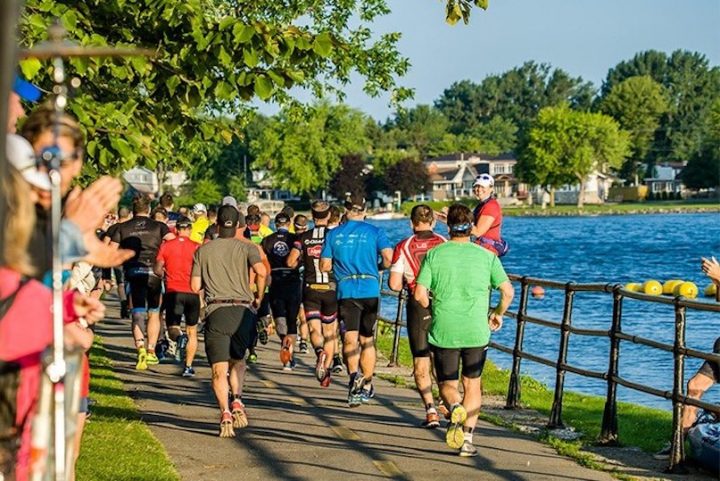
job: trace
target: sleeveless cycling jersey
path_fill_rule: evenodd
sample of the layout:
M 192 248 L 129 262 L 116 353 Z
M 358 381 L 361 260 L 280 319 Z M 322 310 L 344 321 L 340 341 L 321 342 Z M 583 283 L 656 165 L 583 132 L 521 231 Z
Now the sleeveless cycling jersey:
M 403 274 L 408 290 L 412 293 L 415 287 L 415 281 L 425 256 L 430 249 L 447 241 L 444 237 L 431 231 L 421 231 L 398 243 L 394 249 L 391 272 L 397 272 Z
M 301 252 L 304 269 L 304 276 L 306 284 L 335 284 L 334 274 L 331 272 L 321 272 L 320 267 L 320 261 L 323 244 L 328 230 L 326 226 L 319 226 L 298 236 L 293 247 L 297 249 Z

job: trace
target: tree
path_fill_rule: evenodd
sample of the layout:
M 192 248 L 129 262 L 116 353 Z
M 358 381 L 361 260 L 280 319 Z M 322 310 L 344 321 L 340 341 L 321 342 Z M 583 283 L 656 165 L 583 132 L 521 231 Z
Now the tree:
M 406 158 L 394 164 L 387 169 L 383 178 L 388 194 L 400 190 L 402 198 L 407 198 L 425 192 L 430 185 L 428 172 L 422 162 L 411 158 Z
M 609 168 L 619 168 L 625 158 L 629 153 L 629 138 L 627 133 L 620 130 L 616 121 L 610 117 L 599 113 L 580 112 L 571 110 L 566 103 L 558 107 L 547 107 L 541 110 L 536 121 L 530 129 L 527 142 L 524 147 L 516 166 L 516 175 L 528 183 L 541 185 L 550 193 L 552 203 L 554 189 L 568 183 L 579 183 L 578 207 L 582 207 L 584 199 L 584 185 L 588 175 L 595 171 L 605 171 Z
M 712 104 L 708 115 L 709 127 L 707 135 L 704 139 L 702 148 L 690 158 L 687 165 L 682 171 L 681 176 L 683 183 L 689 188 L 694 189 L 715 188 L 720 187 L 720 98 L 716 98 Z
M 117 172 L 139 163 L 153 168 L 161 158 L 169 169 L 186 166 L 190 158 L 197 156 L 206 142 L 228 142 L 242 130 L 251 99 L 272 100 L 284 104 L 292 103 L 290 89 L 294 86 L 312 90 L 317 94 L 330 92 L 342 97 L 343 87 L 355 72 L 365 80 L 364 90 L 372 96 L 390 90 L 394 99 L 401 101 L 412 92 L 397 85 L 396 80 L 407 71 L 409 63 L 396 49 L 399 33 L 372 35 L 369 26 L 373 19 L 389 12 L 384 0 L 317 1 L 291 0 L 284 2 L 260 0 L 250 2 L 205 0 L 170 1 L 144 0 L 88 0 L 82 3 L 71 0 L 28 0 L 21 20 L 21 38 L 28 47 L 46 39 L 47 27 L 54 17 L 59 18 L 70 39 L 83 45 L 147 46 L 156 52 L 156 58 L 73 58 L 68 61 L 68 74 L 82 80 L 82 89 L 69 105 L 87 133 L 88 169 L 95 172 Z M 52 84 L 47 63 L 32 59 L 21 62 L 23 73 L 46 89 Z
M 480 7 L 484 10 L 488 9 L 489 0 L 447 0 L 446 9 L 446 21 L 451 25 L 455 25 L 461 18 L 465 24 L 468 24 L 471 12 L 474 6 Z
M 361 195 L 366 199 L 367 193 L 366 183 L 370 172 L 367 168 L 365 163 L 360 155 L 353 154 L 351 155 L 344 155 L 341 160 L 341 167 L 334 175 L 329 184 L 330 191 L 333 196 L 339 199 L 345 199 L 347 193 Z
M 625 180 L 634 180 L 639 174 L 636 164 L 647 162 L 649 153 L 657 130 L 660 124 L 661 116 L 669 111 L 669 101 L 664 88 L 649 76 L 640 76 L 630 77 L 615 85 L 605 98 L 601 101 L 600 110 L 616 119 L 622 128 L 630 133 L 632 155 L 622 167 L 620 174 Z
M 429 105 L 418 105 L 411 109 L 398 111 L 395 117 L 386 124 L 385 128 L 395 140 L 397 148 L 416 151 L 422 159 L 426 156 L 432 145 L 440 141 L 449 128 L 449 122 L 443 113 Z
M 517 139 L 518 127 L 510 121 L 498 116 L 494 116 L 487 122 L 480 124 L 470 131 L 469 135 L 479 141 L 480 147 L 480 151 L 489 155 L 496 155 L 506 152 L 514 151 L 517 144 Z
M 311 107 L 286 109 L 270 120 L 259 136 L 250 142 L 251 150 L 255 156 L 254 167 L 267 169 L 270 173 L 273 185 L 277 188 L 282 188 L 298 194 L 312 194 L 325 187 L 339 168 L 341 163 L 341 156 L 349 154 L 367 154 L 369 150 L 369 141 L 366 136 L 365 128 L 367 121 L 365 114 L 342 104 L 332 105 L 327 102 L 322 102 Z
M 662 52 L 651 50 L 636 54 L 632 59 L 622 62 L 610 69 L 601 90 L 601 102 L 612 90 L 614 86 L 631 77 L 647 75 L 665 88 L 669 101 L 669 110 L 662 116 L 653 144 L 648 153 L 648 162 L 675 160 L 686 160 L 701 149 L 702 140 L 710 127 L 708 117 L 710 106 L 714 99 L 720 96 L 720 67 L 710 67 L 708 60 L 702 53 L 676 50 L 669 56 Z

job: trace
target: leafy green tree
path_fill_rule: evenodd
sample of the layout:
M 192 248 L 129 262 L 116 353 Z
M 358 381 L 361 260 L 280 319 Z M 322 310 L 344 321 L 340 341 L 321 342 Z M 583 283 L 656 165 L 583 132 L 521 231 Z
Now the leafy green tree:
M 528 183 L 542 185 L 551 195 L 551 202 L 554 203 L 553 194 L 555 189 L 562 185 L 579 183 L 578 207 L 582 207 L 584 199 L 584 185 L 588 175 L 595 171 L 605 171 L 609 168 L 618 169 L 629 152 L 629 137 L 627 133 L 620 130 L 616 121 L 605 114 L 574 111 L 564 104 L 558 107 L 547 107 L 541 110 L 536 121 L 531 128 L 515 169 L 516 175 Z
M 710 126 L 700 151 L 694 154 L 689 160 L 687 165 L 683 170 L 681 174 L 683 183 L 690 189 L 695 189 L 716 188 L 720 187 L 720 98 L 718 98 L 711 104 L 708 120 Z
M 312 194 L 325 187 L 339 168 L 341 163 L 341 156 L 348 154 L 367 154 L 370 146 L 366 133 L 367 118 L 362 112 L 342 104 L 332 105 L 326 102 L 322 102 L 311 107 L 286 109 L 270 120 L 266 126 L 250 144 L 255 157 L 254 167 L 267 169 L 270 173 L 273 185 L 277 188 L 282 188 L 298 194 Z
M 369 26 L 374 19 L 389 12 L 384 0 L 317 1 L 293 0 L 282 2 L 259 0 L 250 2 L 206 0 L 169 1 L 165 0 L 28 0 L 22 17 L 20 37 L 28 47 L 46 39 L 48 24 L 58 17 L 72 40 L 83 45 L 147 46 L 156 52 L 156 58 L 75 58 L 68 61 L 68 73 L 82 80 L 82 87 L 69 106 L 88 134 L 88 170 L 95 172 L 117 172 L 139 163 L 153 168 L 162 158 L 167 169 L 182 168 L 202 151 L 204 142 L 228 142 L 239 134 L 247 118 L 247 107 L 253 98 L 291 104 L 290 88 L 299 86 L 319 94 L 330 92 L 339 96 L 354 72 L 365 80 L 364 90 L 372 96 L 388 90 L 398 102 L 412 93 L 396 84 L 397 78 L 407 72 L 408 62 L 396 49 L 399 33 L 372 35 Z M 33 59 L 21 62 L 23 73 L 46 89 L 52 84 L 47 64 Z
M 430 185 L 428 172 L 422 162 L 415 159 L 407 158 L 394 164 L 387 169 L 383 178 L 387 193 L 392 193 L 399 190 L 403 199 L 423 193 L 427 190 Z
M 514 151 L 517 144 L 518 127 L 510 121 L 498 116 L 494 116 L 490 120 L 479 125 L 470 131 L 469 135 L 479 141 L 480 147 L 479 151 L 489 155 L 496 155 L 506 152 Z
M 429 105 L 418 105 L 411 109 L 399 111 L 394 118 L 386 124 L 386 129 L 390 131 L 390 135 L 395 139 L 397 148 L 416 151 L 422 159 L 426 156 L 432 145 L 440 141 L 449 128 L 449 121 L 442 112 Z
M 657 130 L 660 125 L 661 116 L 669 111 L 669 102 L 665 89 L 649 76 L 640 76 L 630 77 L 615 85 L 606 97 L 601 101 L 600 110 L 616 119 L 622 128 L 630 133 L 632 154 L 623 165 L 620 172 L 621 177 L 627 180 L 633 180 L 643 172 L 636 167 L 641 163 L 645 163 L 653 143 Z

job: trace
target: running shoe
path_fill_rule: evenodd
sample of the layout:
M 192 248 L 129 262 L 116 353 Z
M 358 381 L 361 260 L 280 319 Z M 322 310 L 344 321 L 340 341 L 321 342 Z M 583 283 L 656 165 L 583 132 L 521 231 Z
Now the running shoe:
M 234 399 L 231 404 L 231 411 L 233 422 L 231 427 L 239 429 L 247 427 L 249 423 L 248 420 L 244 405 L 239 399 Z
M 422 422 L 421 427 L 429 429 L 434 429 L 440 426 L 440 418 L 438 412 L 434 411 L 427 411 L 426 414 L 426 419 Z
M 193 377 L 195 376 L 195 372 L 193 368 L 190 366 L 185 366 L 184 370 L 183 368 L 182 376 L 185 377 Z
M 361 405 L 363 401 L 362 402 L 361 392 L 363 389 L 365 382 L 365 380 L 363 376 L 356 372 L 351 375 L 349 384 L 348 403 L 349 407 L 356 407 Z
M 299 343 L 299 352 L 302 354 L 306 354 L 309 352 L 307 343 L 305 340 L 301 339 Z
M 320 381 L 320 386 L 323 388 L 328 388 L 331 383 L 331 372 L 330 370 L 326 370 L 326 375 L 324 379 Z
M 220 424 L 220 431 L 219 436 L 222 438 L 230 438 L 236 436 L 233 428 L 234 419 L 232 413 L 228 411 L 224 411 L 222 414 Z
M 467 412 L 461 404 L 454 405 L 450 412 L 450 421 L 446 435 L 446 444 L 453 449 L 460 449 L 465 441 L 464 437 L 463 426 L 464 423 L 467 418 Z
M 315 369 L 315 372 L 317 380 L 322 383 L 325 378 L 326 378 L 329 370 L 325 367 L 325 363 L 327 358 L 327 353 L 323 350 L 319 352 L 319 353 Z
M 284 366 L 289 364 L 292 358 L 291 345 L 291 338 L 286 336 L 283 340 L 282 345 L 280 352 L 280 361 Z
M 447 408 L 442 400 L 443 399 L 438 399 L 437 403 L 437 410 L 439 414 L 443 416 L 445 420 L 450 420 L 450 412 Z
M 465 439 L 459 451 L 459 457 L 474 457 L 478 455 L 477 448 L 470 442 Z
M 344 371 L 344 367 L 341 356 L 336 354 L 333 358 L 333 364 L 331 368 L 332 372 L 336 374 L 342 374 Z
M 148 368 L 147 361 L 147 352 L 145 348 L 139 348 L 138 350 L 137 357 L 136 370 L 145 370 Z
M 369 389 L 367 389 L 363 388 L 360 392 L 360 399 L 363 404 L 367 404 L 371 402 L 371 401 L 375 396 L 374 386 L 371 384 Z
M 151 351 L 147 352 L 146 362 L 148 366 L 151 365 L 155 365 L 159 364 L 160 361 L 155 352 Z
M 262 319 L 258 319 L 257 324 L 256 322 L 256 327 L 258 334 L 258 340 L 261 344 L 266 345 L 268 342 L 268 335 L 267 330 L 266 330 L 264 321 Z
M 283 370 L 286 371 L 293 371 L 296 366 L 296 362 L 294 358 L 291 357 L 289 362 L 283 364 Z
M 255 352 L 251 352 L 248 356 L 247 358 L 247 362 L 250 364 L 256 364 L 258 361 L 258 357 L 256 353 Z

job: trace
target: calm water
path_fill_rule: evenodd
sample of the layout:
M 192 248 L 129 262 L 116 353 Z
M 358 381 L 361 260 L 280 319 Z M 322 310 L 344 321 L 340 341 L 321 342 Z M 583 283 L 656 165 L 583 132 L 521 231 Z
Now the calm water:
M 696 282 L 701 294 L 709 282 L 700 269 L 700 257 L 714 255 L 720 258 L 720 214 L 664 214 L 616 216 L 538 218 L 505 218 L 502 234 L 511 246 L 510 253 L 502 259 L 507 272 L 562 281 L 615 283 L 640 282 L 650 279 L 665 280 L 675 278 Z M 672 390 L 672 354 L 647 347 L 621 342 L 620 377 L 664 390 Z M 623 330 L 628 333 L 669 343 L 673 341 L 674 313 L 672 306 L 627 300 L 623 303 Z M 612 300 L 610 295 L 576 293 L 572 321 L 576 327 L 608 329 L 611 322 Z M 598 371 L 606 371 L 609 346 L 608 338 L 570 336 L 568 362 L 572 365 Z M 700 350 L 711 351 L 714 339 L 720 335 L 720 314 L 689 311 L 687 317 L 687 345 Z M 528 324 L 525 333 L 524 351 L 556 360 L 559 340 L 558 331 Z M 548 289 L 543 300 L 529 299 L 528 315 L 558 321 L 562 318 L 563 296 L 561 291 Z M 605 396 L 606 383 L 567 373 L 566 389 Z M 618 392 L 621 400 L 670 409 L 669 401 L 620 387 Z M 409 220 L 373 221 L 385 230 L 393 242 L 399 241 L 410 233 Z M 553 388 L 555 375 L 552 369 L 524 360 L 522 371 Z M 504 328 L 493 337 L 495 341 L 508 346 L 514 343 L 515 321 L 507 318 Z M 491 359 L 504 368 L 511 367 L 511 356 L 491 350 Z M 397 308 L 392 299 L 383 301 L 383 315 L 392 319 Z M 690 358 L 686 364 L 686 379 L 696 371 L 701 362 Z M 707 400 L 720 403 L 720 388 L 716 386 L 705 395 Z M 438 225 L 438 232 L 446 234 L 445 225 Z M 510 309 L 517 310 L 517 298 Z

